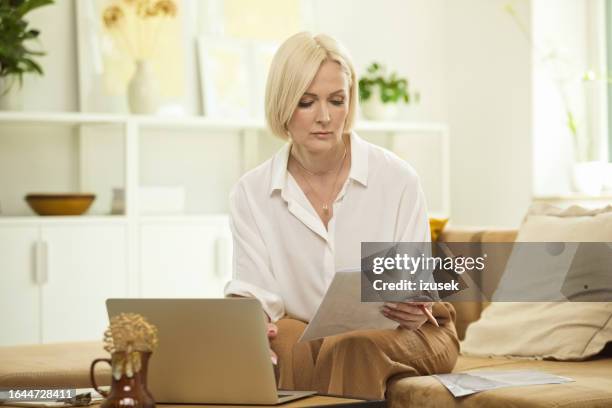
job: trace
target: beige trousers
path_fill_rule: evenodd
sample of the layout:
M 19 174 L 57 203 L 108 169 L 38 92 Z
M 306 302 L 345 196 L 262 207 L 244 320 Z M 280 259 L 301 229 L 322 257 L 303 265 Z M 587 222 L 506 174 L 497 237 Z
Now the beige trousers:
M 410 376 L 416 376 L 450 372 L 453 368 L 459 352 L 459 343 L 454 325 L 455 311 L 451 304 L 445 303 L 434 303 L 433 313 L 440 325 L 440 329 L 428 322 L 416 331 L 401 329 L 356 331 L 304 343 L 296 343 L 306 326 L 304 322 L 289 318 L 283 318 L 277 322 L 278 335 L 270 344 L 279 357 L 277 372 L 279 379 L 279 388 L 287 390 L 315 390 L 320 393 L 358 397 L 371 399 L 384 398 L 388 381 Z

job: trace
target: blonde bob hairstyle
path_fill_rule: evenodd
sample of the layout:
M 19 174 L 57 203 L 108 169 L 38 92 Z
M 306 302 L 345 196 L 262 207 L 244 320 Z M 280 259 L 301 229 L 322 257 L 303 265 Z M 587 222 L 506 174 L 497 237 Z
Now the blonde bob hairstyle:
M 347 77 L 349 88 L 349 98 L 348 113 L 344 125 L 344 134 L 351 132 L 354 125 L 358 100 L 358 83 L 353 64 L 347 51 L 336 39 L 324 34 L 314 35 L 308 32 L 301 32 L 290 37 L 280 46 L 271 63 L 266 86 L 265 101 L 265 114 L 268 125 L 273 134 L 283 139 L 288 139 L 289 135 L 287 127 L 300 99 L 307 90 L 323 62 L 329 60 L 337 62 Z

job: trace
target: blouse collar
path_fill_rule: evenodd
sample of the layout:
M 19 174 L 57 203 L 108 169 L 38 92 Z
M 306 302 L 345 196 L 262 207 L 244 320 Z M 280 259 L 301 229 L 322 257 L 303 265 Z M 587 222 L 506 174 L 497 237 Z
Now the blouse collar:
M 368 171 L 368 147 L 366 142 L 362 139 L 353 131 L 350 136 L 351 140 L 351 166 L 348 178 L 352 179 L 367 187 Z M 283 190 L 287 185 L 288 172 L 287 167 L 291 146 L 291 142 L 288 142 L 276 153 L 272 160 L 272 171 L 270 187 L 270 195 L 276 190 Z

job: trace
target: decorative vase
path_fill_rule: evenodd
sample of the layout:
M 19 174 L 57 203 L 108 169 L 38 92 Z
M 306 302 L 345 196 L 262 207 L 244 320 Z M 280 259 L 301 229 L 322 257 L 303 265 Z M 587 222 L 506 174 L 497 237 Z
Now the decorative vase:
M 121 367 L 114 367 L 128 357 L 126 352 L 116 352 L 112 354 L 112 359 L 104 358 L 95 359 L 92 363 L 90 369 L 90 379 L 94 389 L 106 399 L 101 403 L 100 408 L 127 408 L 131 407 L 146 408 L 155 408 L 155 402 L 147 387 L 147 378 L 148 362 L 152 352 L 137 352 L 140 356 L 140 369 L 134 371 L 131 376 L 121 372 Z M 95 365 L 100 362 L 105 362 L 111 365 L 113 375 L 112 380 L 111 387 L 109 392 L 99 389 L 95 380 L 94 371 Z M 118 378 L 114 374 L 118 372 L 122 374 Z
M 398 114 L 398 105 L 394 102 L 384 103 L 381 98 L 380 86 L 374 86 L 371 93 L 370 98 L 362 103 L 362 111 L 365 117 L 370 120 L 391 120 L 396 118 Z
M 131 113 L 138 114 L 153 114 L 157 112 L 159 101 L 159 85 L 150 61 L 146 60 L 137 60 L 136 67 L 133 75 L 128 85 L 128 101 Z
M 23 94 L 17 77 L 11 74 L 10 76 L 0 77 L 0 110 L 18 111 L 23 110 Z
M 577 192 L 593 196 L 597 196 L 601 193 L 604 181 L 605 171 L 604 163 L 597 161 L 592 161 L 588 162 L 580 162 L 574 163 L 573 170 L 573 180 L 574 188 Z

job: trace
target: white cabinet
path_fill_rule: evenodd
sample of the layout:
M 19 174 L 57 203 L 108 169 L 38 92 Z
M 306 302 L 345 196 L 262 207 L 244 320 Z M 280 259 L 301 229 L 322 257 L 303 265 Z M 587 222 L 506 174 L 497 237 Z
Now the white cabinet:
M 128 282 L 126 248 L 126 228 L 122 225 L 52 225 L 41 228 L 41 241 L 45 244 L 47 254 L 46 265 L 47 269 L 46 278 L 42 286 L 42 339 L 43 343 L 65 341 L 92 340 L 101 339 L 108 322 L 105 306 L 105 300 L 110 297 L 127 297 Z
M 223 296 L 223 286 L 231 276 L 232 242 L 227 216 L 176 217 L 152 217 L 130 227 L 125 220 L 107 220 L 91 221 L 75 219 L 64 222 L 46 218 L 39 221 L 2 221 L 0 226 L 0 345 L 89 340 L 101 339 L 108 322 L 105 307 L 106 298 L 131 296 L 195 298 Z M 130 245 L 129 228 L 138 228 L 137 246 Z M 131 257 L 137 257 L 138 273 L 133 273 L 129 267 Z
M 11 226 L 0 227 L 0 345 L 27 343 L 36 343 L 40 341 L 40 332 L 39 328 L 40 316 L 40 288 L 36 282 L 35 267 L 35 247 L 38 237 L 38 228 L 34 226 L 25 226 L 15 225 Z
M 23 225 L 0 225 L 0 312 L 1 318 L 0 345 L 101 339 L 107 323 L 104 301 L 109 297 L 126 297 L 128 286 L 126 228 L 123 224 L 100 224 L 43 222 L 39 224 Z
M 224 285 L 231 276 L 232 249 L 231 234 L 226 217 L 219 216 L 204 220 L 195 219 L 191 221 L 181 222 L 143 222 L 140 231 L 140 296 L 145 297 L 178 297 L 183 298 L 222 297 Z

